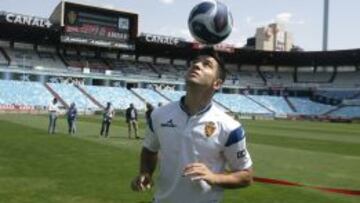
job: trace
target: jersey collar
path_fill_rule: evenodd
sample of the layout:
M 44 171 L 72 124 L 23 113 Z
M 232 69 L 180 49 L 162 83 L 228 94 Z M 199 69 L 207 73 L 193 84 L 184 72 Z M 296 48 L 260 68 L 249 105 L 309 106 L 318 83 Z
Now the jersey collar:
M 182 111 L 183 111 L 189 116 L 191 115 L 187 112 L 189 112 L 185 104 L 185 96 L 182 96 L 180 100 L 179 105 Z M 209 110 L 210 110 L 211 106 L 212 106 L 212 102 L 210 101 L 206 106 L 195 114 L 195 115 L 199 115 L 203 114 Z

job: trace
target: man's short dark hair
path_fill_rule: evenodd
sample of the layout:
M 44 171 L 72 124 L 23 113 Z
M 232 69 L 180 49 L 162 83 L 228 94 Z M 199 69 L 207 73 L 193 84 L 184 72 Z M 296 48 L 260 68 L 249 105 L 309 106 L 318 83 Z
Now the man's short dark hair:
M 207 47 L 202 49 L 197 53 L 195 57 L 192 58 L 192 60 L 193 60 L 200 56 L 210 56 L 216 60 L 218 64 L 218 69 L 219 79 L 220 79 L 224 82 L 225 82 L 227 71 L 225 67 L 225 65 L 222 59 L 217 51 L 212 47 Z

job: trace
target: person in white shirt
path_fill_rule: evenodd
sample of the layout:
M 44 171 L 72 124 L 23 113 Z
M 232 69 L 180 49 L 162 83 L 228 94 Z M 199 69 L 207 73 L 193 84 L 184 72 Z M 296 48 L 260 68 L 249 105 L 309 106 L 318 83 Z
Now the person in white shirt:
M 153 203 L 217 203 L 221 202 L 224 188 L 240 188 L 252 184 L 252 161 L 246 146 L 245 132 L 241 124 L 213 105 L 212 98 L 215 92 L 221 88 L 226 76 L 226 71 L 222 62 L 214 51 L 209 49 L 204 51 L 192 61 L 191 65 L 185 77 L 186 83 L 186 95 L 180 100 L 155 109 L 151 115 L 150 129 L 145 138 L 141 154 L 139 174 L 131 181 L 131 188 L 135 191 L 144 191 L 151 188 L 153 184 L 152 178 L 158 159 L 160 163 L 159 175 Z
M 110 126 L 113 118 L 115 114 L 115 111 L 113 107 L 112 106 L 111 102 L 107 102 L 107 105 L 105 109 L 104 110 L 102 121 L 102 124 L 100 132 L 100 137 L 104 136 L 106 138 L 108 137 Z M 105 131 L 105 135 L 104 133 Z
M 137 109 L 133 106 L 135 105 L 131 103 L 129 106 L 130 107 L 126 109 L 126 121 L 128 125 L 128 138 L 131 139 L 132 129 L 133 129 L 136 140 L 137 139 L 141 138 L 138 135 L 138 116 Z
M 55 134 L 56 130 L 56 123 L 59 111 L 58 101 L 57 98 L 54 98 L 50 104 L 48 106 L 49 118 L 48 133 L 51 134 Z

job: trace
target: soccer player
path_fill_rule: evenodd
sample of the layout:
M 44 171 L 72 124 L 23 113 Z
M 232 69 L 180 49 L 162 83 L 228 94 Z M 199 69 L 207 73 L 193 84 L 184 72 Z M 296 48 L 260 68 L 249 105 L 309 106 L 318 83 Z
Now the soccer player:
M 56 123 L 59 111 L 58 101 L 57 98 L 53 98 L 52 103 L 51 101 L 49 105 L 48 104 L 49 118 L 48 133 L 50 134 L 54 134 L 56 130 Z
M 252 184 L 252 161 L 246 146 L 245 132 L 241 124 L 223 112 L 212 103 L 212 98 L 215 92 L 220 89 L 225 79 L 226 71 L 222 62 L 215 51 L 211 50 L 199 54 L 193 61 L 185 77 L 186 85 L 186 95 L 180 101 L 171 103 L 155 109 L 151 116 L 150 129 L 145 138 L 141 154 L 139 174 L 134 178 L 131 184 L 132 189 L 136 191 L 143 191 L 149 189 L 153 184 L 152 177 L 159 158 L 160 164 L 158 181 L 153 203 L 182 203 L 186 202 L 197 203 L 218 203 L 222 201 L 223 189 L 228 188 L 240 188 Z
M 111 102 L 107 102 L 107 105 L 104 111 L 103 116 L 101 129 L 100 133 L 100 137 L 102 137 L 104 134 L 104 130 L 105 132 L 105 138 L 109 137 L 108 136 L 109 131 L 111 123 L 112 120 L 115 114 L 115 111 L 113 107 L 112 106 Z
M 126 109 L 126 121 L 128 125 L 128 138 L 131 139 L 131 135 L 132 129 L 133 129 L 135 136 L 136 139 L 139 139 L 138 132 L 138 125 L 137 121 L 138 115 L 137 110 L 132 103 L 128 106 L 130 107 Z

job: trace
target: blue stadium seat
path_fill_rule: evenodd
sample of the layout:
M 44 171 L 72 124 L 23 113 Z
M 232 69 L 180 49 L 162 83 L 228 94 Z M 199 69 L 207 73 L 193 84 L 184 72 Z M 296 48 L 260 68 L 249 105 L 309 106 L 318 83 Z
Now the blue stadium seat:
M 294 106 L 297 111 L 298 112 L 293 114 L 308 115 L 322 115 L 327 112 L 336 107 L 329 105 L 327 105 L 323 104 L 314 102 L 306 98 L 289 97 L 289 100 Z
M 293 112 L 283 97 L 275 96 L 261 95 L 254 95 L 252 96 L 248 96 L 251 98 L 262 104 L 268 108 L 273 111 L 278 115 L 284 115 L 293 113 Z
M 160 90 L 161 93 L 172 101 L 176 101 L 180 100 L 181 97 L 185 95 L 185 91 L 181 91 L 167 90 Z
M 152 89 L 134 88 L 132 90 L 146 100 L 146 102 L 148 102 L 154 106 L 156 106 L 160 103 L 165 104 L 169 102 L 169 101 L 159 94 L 153 90 Z
M 24 105 L 44 107 L 48 106 L 53 97 L 49 91 L 45 87 L 43 84 L 37 82 L 17 81 L 0 80 L 0 104 L 9 104 Z
M 235 94 L 230 94 L 217 93 L 214 97 L 215 100 L 234 112 L 245 114 L 270 114 L 273 113 L 243 95 Z
M 345 106 L 347 107 L 343 107 L 338 110 L 335 111 L 330 114 L 332 116 L 340 117 L 345 118 L 360 118 L 360 106 Z
M 97 106 L 87 97 L 78 89 L 73 85 L 71 84 L 52 83 L 48 83 L 49 86 L 69 105 L 74 101 L 78 109 L 83 110 L 96 110 L 100 108 Z
M 106 87 L 100 86 L 82 86 L 83 89 L 98 101 L 105 107 L 107 102 L 111 102 L 115 109 L 124 109 L 128 108 L 130 103 L 133 103 L 137 109 L 143 109 L 145 108 L 145 104 L 130 91 L 128 89 L 120 87 Z

